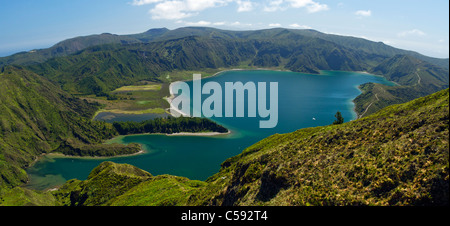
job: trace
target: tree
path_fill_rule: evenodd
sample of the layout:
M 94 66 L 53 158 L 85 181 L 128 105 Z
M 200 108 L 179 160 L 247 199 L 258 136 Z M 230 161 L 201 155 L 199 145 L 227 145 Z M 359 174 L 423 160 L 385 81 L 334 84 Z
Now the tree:
M 343 118 L 341 113 L 338 111 L 337 112 L 335 115 L 336 119 L 333 123 L 333 125 L 343 124 L 344 122 L 344 118 Z

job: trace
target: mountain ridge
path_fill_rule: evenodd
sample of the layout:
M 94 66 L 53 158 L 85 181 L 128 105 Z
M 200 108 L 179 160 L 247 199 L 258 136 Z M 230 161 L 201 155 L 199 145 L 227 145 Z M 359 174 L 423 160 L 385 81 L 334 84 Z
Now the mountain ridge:
M 378 51 L 377 54 L 391 57 L 397 54 L 405 54 L 414 56 L 442 67 L 449 70 L 449 58 L 443 59 L 425 56 L 416 52 L 404 50 L 389 46 L 383 43 L 371 41 L 356 37 L 327 34 L 311 29 L 298 29 L 276 28 L 252 31 L 237 31 L 223 30 L 215 28 L 203 27 L 183 27 L 172 30 L 165 28 L 155 28 L 139 34 L 121 35 L 117 35 L 106 33 L 98 35 L 81 36 L 63 41 L 49 48 L 14 54 L 6 57 L 0 57 L 0 66 L 11 64 L 27 65 L 35 63 L 41 63 L 51 58 L 58 56 L 64 56 L 69 55 L 88 47 L 101 44 L 126 43 L 132 43 L 157 41 L 180 38 L 194 35 L 199 36 L 238 38 L 247 38 L 258 33 L 266 32 L 269 33 L 276 31 L 284 30 L 311 37 L 316 37 L 348 47 L 355 48 L 359 48 L 362 46 L 370 46 L 371 52 Z M 85 43 L 83 48 L 75 48 L 77 49 L 68 48 L 65 44 L 71 45 L 71 42 L 78 42 Z M 61 49 L 68 49 L 69 51 L 61 53 Z M 60 49 L 60 53 L 56 55 L 58 47 Z
M 272 29 L 252 31 L 225 31 L 212 28 L 188 27 L 174 30 L 160 29 L 148 31 L 152 41 L 147 43 L 111 44 L 89 47 L 72 55 L 50 59 L 44 63 L 27 66 L 29 69 L 60 84 L 64 90 L 74 94 L 93 94 L 101 96 L 123 85 L 131 85 L 142 80 L 157 82 L 165 82 L 165 76 L 174 71 L 195 71 L 199 73 L 205 70 L 212 70 L 232 68 L 271 68 L 318 74 L 322 70 L 365 71 L 385 77 L 387 80 L 395 82 L 399 85 L 395 87 L 377 86 L 382 92 L 375 93 L 372 86 L 365 86 L 363 95 L 354 100 L 358 115 L 370 114 L 388 105 L 402 103 L 447 88 L 449 83 L 449 70 L 411 55 L 407 55 L 408 51 L 401 51 L 383 44 L 352 37 L 330 36 L 311 30 Z M 384 45 L 383 49 L 377 50 L 378 45 Z M 139 38 L 145 38 L 145 32 Z M 383 93 L 391 93 L 388 95 L 380 95 Z

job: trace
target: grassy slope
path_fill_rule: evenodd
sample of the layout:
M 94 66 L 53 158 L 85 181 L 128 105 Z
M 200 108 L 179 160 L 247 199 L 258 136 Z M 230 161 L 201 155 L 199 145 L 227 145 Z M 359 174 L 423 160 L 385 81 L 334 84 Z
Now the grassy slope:
M 360 115 L 369 115 L 389 105 L 403 103 L 438 91 L 449 87 L 449 74 L 448 70 L 443 69 L 434 65 L 410 56 L 404 55 L 397 55 L 384 61 L 369 71 L 372 73 L 384 76 L 389 80 L 397 83 L 399 86 L 387 86 L 379 84 L 365 84 L 361 86 L 362 94 L 355 99 L 355 111 Z
M 76 205 L 101 205 L 109 201 L 110 199 L 121 195 L 128 190 L 134 187 L 140 183 L 153 176 L 149 173 L 130 165 L 124 164 L 119 165 L 111 162 L 104 162 L 93 170 L 86 181 L 72 180 L 68 181 L 56 194 L 56 197 L 60 200 L 62 204 L 75 206 Z
M 101 205 L 444 205 L 449 203 L 449 147 L 448 142 L 449 124 L 449 89 L 403 104 L 388 107 L 381 111 L 359 120 L 339 125 L 303 129 L 287 134 L 276 134 L 261 141 L 244 150 L 241 154 L 225 161 L 220 171 L 205 182 L 191 181 L 184 178 L 169 176 L 150 177 L 133 187 L 122 190 L 120 195 L 115 197 L 107 196 Z M 58 199 L 67 204 L 67 197 L 81 189 L 90 189 L 89 186 L 108 188 L 103 183 L 95 183 L 92 178 L 72 186 L 70 181 L 54 195 L 66 198 Z M 93 195 L 86 199 L 104 199 L 104 195 Z M 79 202 L 75 198 L 72 203 Z

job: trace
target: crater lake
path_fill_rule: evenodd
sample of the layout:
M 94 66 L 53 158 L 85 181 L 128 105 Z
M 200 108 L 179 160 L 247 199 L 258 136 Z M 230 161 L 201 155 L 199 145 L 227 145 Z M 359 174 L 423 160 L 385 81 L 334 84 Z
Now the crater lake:
M 29 187 L 40 190 L 51 188 L 62 184 L 68 180 L 73 179 L 86 180 L 91 170 L 104 161 L 110 161 L 130 164 L 147 171 L 154 175 L 168 174 L 185 177 L 195 180 L 205 180 L 219 171 L 222 162 L 231 157 L 240 154 L 244 149 L 261 140 L 273 134 L 280 133 L 288 133 L 302 128 L 322 126 L 333 124 L 335 112 L 340 111 L 345 121 L 355 120 L 357 116 L 354 110 L 353 100 L 361 93 L 357 86 L 366 83 L 379 83 L 387 85 L 395 85 L 382 77 L 364 73 L 337 71 L 323 71 L 318 75 L 281 71 L 259 70 L 234 70 L 223 72 L 215 76 L 202 79 L 202 83 L 213 81 L 219 83 L 224 87 L 225 82 L 272 82 L 278 82 L 278 123 L 276 127 L 268 129 L 259 129 L 260 118 L 251 118 L 247 117 L 239 118 L 210 118 L 229 129 L 232 133 L 215 136 L 172 136 L 151 134 L 141 135 L 119 136 L 107 142 L 125 143 L 140 143 L 146 153 L 131 156 L 107 158 L 89 158 L 61 157 L 49 155 L 41 157 L 33 166 L 27 169 L 30 178 Z M 147 118 L 137 115 L 120 115 L 120 117 L 109 117 L 109 123 L 115 119 L 122 121 L 139 121 Z M 202 95 L 203 100 L 209 95 Z M 191 87 L 193 82 L 187 82 Z

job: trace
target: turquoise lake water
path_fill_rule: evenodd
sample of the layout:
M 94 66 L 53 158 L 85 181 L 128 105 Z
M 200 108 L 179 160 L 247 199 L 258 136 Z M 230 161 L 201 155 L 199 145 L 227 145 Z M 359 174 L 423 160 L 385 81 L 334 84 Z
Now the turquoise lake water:
M 362 73 L 335 71 L 323 71 L 321 75 L 314 75 L 290 72 L 258 70 L 256 71 L 228 71 L 211 78 L 203 79 L 202 83 L 213 81 L 217 82 L 224 87 L 224 82 L 268 82 L 278 82 L 278 123 L 275 128 L 267 129 L 259 129 L 260 118 L 235 118 L 211 118 L 215 121 L 231 130 L 232 134 L 208 137 L 194 136 L 135 135 L 116 138 L 112 141 L 126 144 L 131 143 L 140 143 L 147 152 L 143 154 L 126 157 L 91 159 L 53 157 L 44 156 L 32 167 L 27 170 L 30 177 L 29 186 L 36 189 L 45 189 L 60 185 L 70 179 L 76 178 L 82 180 L 87 178 L 91 170 L 104 161 L 109 161 L 131 164 L 149 172 L 154 175 L 168 174 L 186 177 L 197 180 L 205 180 L 220 170 L 220 164 L 228 158 L 239 154 L 247 147 L 270 135 L 277 133 L 287 133 L 303 128 L 330 125 L 335 119 L 334 115 L 337 111 L 341 112 L 346 122 L 355 119 L 356 115 L 353 110 L 354 106 L 352 100 L 358 96 L 360 92 L 357 87 L 362 84 L 370 82 L 394 85 L 381 77 Z M 115 119 L 122 121 L 127 120 L 126 114 L 115 117 L 107 117 L 111 122 Z M 145 119 L 145 117 L 133 115 L 129 115 L 128 120 L 137 121 Z M 207 98 L 209 94 L 202 97 Z

